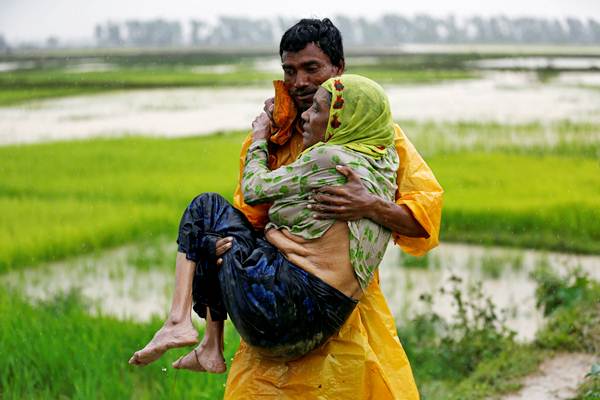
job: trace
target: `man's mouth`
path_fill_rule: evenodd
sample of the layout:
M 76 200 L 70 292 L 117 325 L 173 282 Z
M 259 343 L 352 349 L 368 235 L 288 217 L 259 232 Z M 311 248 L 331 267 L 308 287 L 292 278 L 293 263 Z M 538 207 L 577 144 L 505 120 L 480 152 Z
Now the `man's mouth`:
M 299 94 L 301 93 L 295 94 L 294 93 L 294 97 L 300 100 L 307 101 L 307 100 L 311 100 L 315 93 L 315 91 L 307 93 L 305 93 Z

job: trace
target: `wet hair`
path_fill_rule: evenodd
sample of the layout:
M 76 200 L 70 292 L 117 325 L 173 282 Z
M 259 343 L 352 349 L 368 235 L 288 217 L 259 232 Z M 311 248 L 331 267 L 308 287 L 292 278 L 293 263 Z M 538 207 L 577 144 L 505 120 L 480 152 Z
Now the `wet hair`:
M 283 52 L 298 52 L 305 48 L 309 43 L 314 43 L 327 55 L 334 66 L 340 66 L 344 60 L 342 37 L 340 32 L 327 17 L 322 20 L 316 19 L 303 19 L 288 29 L 281 38 L 279 55 L 283 57 Z

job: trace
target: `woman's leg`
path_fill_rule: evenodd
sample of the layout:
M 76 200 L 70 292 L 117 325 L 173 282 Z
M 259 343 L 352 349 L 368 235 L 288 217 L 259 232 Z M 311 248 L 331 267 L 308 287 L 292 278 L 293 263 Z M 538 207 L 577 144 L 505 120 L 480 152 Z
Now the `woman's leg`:
M 196 266 L 196 263 L 187 259 L 185 254 L 178 252 L 176 258 L 176 263 L 175 286 L 169 315 L 162 328 L 157 331 L 152 340 L 142 349 L 136 352 L 129 361 L 130 364 L 137 365 L 145 365 L 156 360 L 166 351 L 172 348 L 181 347 L 192 345 L 198 342 L 197 338 L 198 334 L 192 324 L 191 318 L 192 298 L 192 284 Z
M 175 361 L 172 366 L 178 369 L 187 369 L 198 372 L 224 373 L 226 370 L 226 364 L 223 356 L 224 336 L 224 321 L 213 321 L 210 314 L 210 310 L 207 309 L 205 333 L 202 342 L 191 352 Z
M 213 372 L 217 372 L 224 363 L 222 355 L 223 329 L 223 320 L 227 314 L 220 299 L 219 284 L 216 271 L 216 239 L 231 235 L 229 242 L 223 248 L 227 250 L 232 247 L 233 239 L 240 243 L 246 243 L 245 248 L 249 248 L 254 239 L 252 227 L 243 216 L 218 194 L 206 193 L 195 198 L 186 209 L 180 223 L 178 242 L 179 246 L 176 262 L 176 281 L 170 313 L 162 328 L 158 331 L 148 345 L 133 355 L 129 362 L 135 365 L 145 365 L 156 360 L 168 349 L 197 344 L 197 334 L 191 322 L 192 292 L 196 303 L 194 308 L 201 317 L 207 319 L 207 326 L 202 346 L 203 353 L 210 354 L 209 359 L 215 360 L 213 348 L 220 349 L 220 362 L 203 363 Z M 236 247 L 234 258 L 242 258 L 248 255 L 243 250 Z M 211 317 L 217 315 L 217 320 L 213 321 Z

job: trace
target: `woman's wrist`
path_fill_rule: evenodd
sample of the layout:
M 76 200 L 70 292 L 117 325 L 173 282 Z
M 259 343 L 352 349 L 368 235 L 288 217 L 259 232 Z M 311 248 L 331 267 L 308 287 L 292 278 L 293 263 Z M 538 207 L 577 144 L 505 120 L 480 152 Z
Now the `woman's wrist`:
M 253 142 L 255 142 L 259 140 L 266 140 L 268 139 L 270 135 L 262 132 L 258 132 L 254 131 L 253 134 Z

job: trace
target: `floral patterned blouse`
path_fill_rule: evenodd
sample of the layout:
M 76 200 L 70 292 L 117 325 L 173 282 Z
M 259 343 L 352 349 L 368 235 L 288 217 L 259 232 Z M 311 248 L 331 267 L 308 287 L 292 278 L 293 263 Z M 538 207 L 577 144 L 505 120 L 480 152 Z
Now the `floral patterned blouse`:
M 269 210 L 269 223 L 266 228 L 288 229 L 291 233 L 307 239 L 315 239 L 320 237 L 334 224 L 336 220 L 318 220 L 312 217 L 313 212 L 307 208 L 311 192 L 321 187 L 346 184 L 346 178 L 335 169 L 336 165 L 345 165 L 353 169 L 359 176 L 369 192 L 390 201 L 394 201 L 396 189 L 396 173 L 399 163 L 398 154 L 392 145 L 383 157 L 376 159 L 338 145 L 324 145 L 304 153 L 293 163 L 271 171 L 267 166 L 268 150 L 267 140 L 256 140 L 248 149 L 242 180 L 242 189 L 245 202 L 251 205 L 259 203 L 269 202 L 273 203 Z M 382 259 L 391 236 L 391 231 L 369 219 L 363 219 L 347 222 L 350 234 L 350 260 L 361 289 L 365 290 Z

